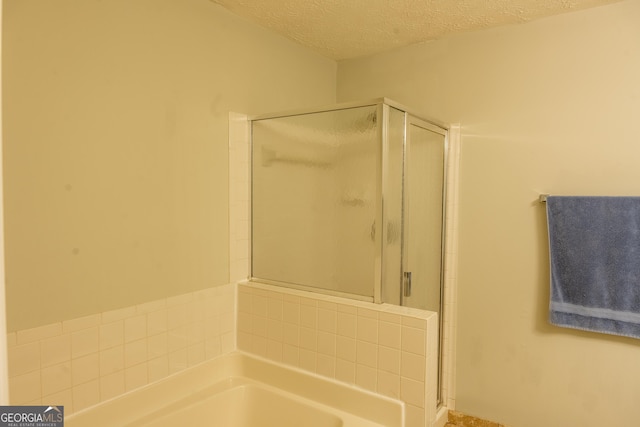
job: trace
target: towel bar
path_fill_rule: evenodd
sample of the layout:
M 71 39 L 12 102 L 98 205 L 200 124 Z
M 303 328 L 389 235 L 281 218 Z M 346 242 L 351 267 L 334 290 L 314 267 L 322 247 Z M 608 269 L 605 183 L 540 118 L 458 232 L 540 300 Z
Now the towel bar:
M 550 195 L 548 194 L 540 194 L 539 197 L 539 202 L 542 203 L 546 203 L 547 199 L 547 197 Z

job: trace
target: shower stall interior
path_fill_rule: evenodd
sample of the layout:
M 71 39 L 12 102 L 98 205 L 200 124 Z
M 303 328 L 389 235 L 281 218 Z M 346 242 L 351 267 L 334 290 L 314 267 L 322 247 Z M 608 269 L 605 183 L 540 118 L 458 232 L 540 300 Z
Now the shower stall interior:
M 252 252 L 251 278 L 264 282 L 369 301 L 407 306 L 441 313 L 443 280 L 445 190 L 446 180 L 447 128 L 419 118 L 387 98 L 368 102 L 344 104 L 318 110 L 256 116 L 251 119 L 252 151 Z

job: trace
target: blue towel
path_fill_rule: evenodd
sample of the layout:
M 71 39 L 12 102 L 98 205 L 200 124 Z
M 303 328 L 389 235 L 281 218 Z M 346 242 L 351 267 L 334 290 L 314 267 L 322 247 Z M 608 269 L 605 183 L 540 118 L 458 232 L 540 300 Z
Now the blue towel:
M 625 336 L 640 338 L 640 197 L 574 197 L 548 196 L 547 201 L 547 211 L 550 253 L 551 292 L 550 299 L 550 323 L 560 326 Z

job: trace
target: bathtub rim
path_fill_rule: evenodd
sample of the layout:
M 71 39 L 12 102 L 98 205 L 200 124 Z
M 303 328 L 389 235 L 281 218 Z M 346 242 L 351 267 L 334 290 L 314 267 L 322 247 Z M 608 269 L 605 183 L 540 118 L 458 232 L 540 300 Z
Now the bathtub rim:
M 130 391 L 101 403 L 73 413 L 65 418 L 65 427 L 80 427 L 88 425 L 95 427 L 111 427 L 115 425 L 125 425 L 150 414 L 165 406 L 184 398 L 216 383 L 231 377 L 242 377 L 298 395 L 304 398 L 376 423 L 392 427 L 403 427 L 405 423 L 405 405 L 402 401 L 385 396 L 342 382 L 305 371 L 299 368 L 272 361 L 240 350 L 236 350 L 168 376 L 158 381 Z
M 327 422 L 327 426 L 359 426 L 361 418 L 321 404 L 264 383 L 244 377 L 229 377 L 200 391 L 194 398 L 188 397 L 184 398 L 141 418 L 132 421 L 133 426 L 141 426 L 154 425 L 158 422 L 162 425 L 169 425 L 168 419 L 179 417 L 181 421 L 170 425 L 180 425 L 183 419 L 181 416 L 187 414 L 187 425 L 192 425 L 191 411 L 200 411 L 203 407 L 207 407 L 207 415 L 200 419 L 209 426 L 208 414 L 217 413 L 215 408 L 219 408 L 220 402 L 229 399 L 231 404 L 241 413 L 225 417 L 226 424 L 222 424 L 216 419 L 217 425 L 236 426 L 252 425 L 245 422 L 235 423 L 230 423 L 231 420 L 240 421 L 243 417 L 244 408 L 247 403 L 252 407 L 250 402 L 258 395 L 273 402 L 284 402 L 296 405 L 292 412 L 287 412 L 286 418 L 290 420 L 292 413 L 295 420 L 297 414 L 298 425 L 305 425 L 306 417 L 311 417 L 317 426 L 319 418 Z M 273 415 L 272 409 L 267 410 L 271 414 L 259 413 L 265 410 L 264 406 L 248 417 L 261 419 L 265 416 Z M 262 404 L 262 399 L 258 399 L 255 403 Z M 276 411 L 275 414 L 282 414 Z

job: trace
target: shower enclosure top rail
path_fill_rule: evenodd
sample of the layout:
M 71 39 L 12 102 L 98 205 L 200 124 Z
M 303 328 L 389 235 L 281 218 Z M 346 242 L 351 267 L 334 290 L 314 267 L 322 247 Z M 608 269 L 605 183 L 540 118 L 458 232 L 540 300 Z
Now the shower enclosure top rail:
M 449 130 L 449 125 L 443 122 L 425 117 L 408 108 L 402 104 L 385 97 L 362 101 L 348 102 L 328 105 L 321 107 L 305 108 L 262 114 L 253 115 L 248 117 L 248 121 L 255 121 L 282 117 L 286 117 L 331 111 L 361 107 L 372 106 L 381 104 L 385 104 L 409 114 L 419 119 L 427 122 L 445 130 Z

